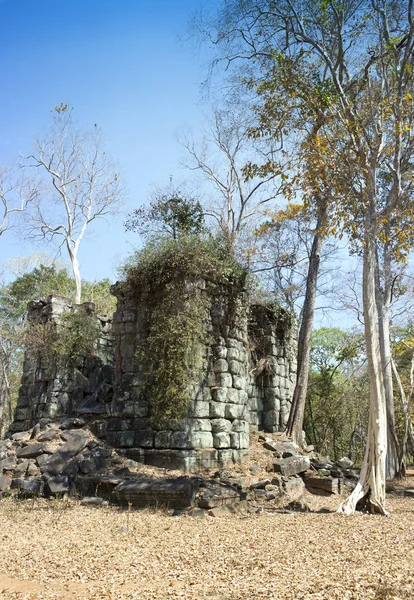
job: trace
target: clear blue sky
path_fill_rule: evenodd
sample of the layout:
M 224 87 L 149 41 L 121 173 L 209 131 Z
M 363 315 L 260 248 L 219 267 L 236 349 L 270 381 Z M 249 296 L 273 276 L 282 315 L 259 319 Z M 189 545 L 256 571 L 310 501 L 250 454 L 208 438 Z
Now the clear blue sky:
M 0 163 L 7 164 L 31 149 L 34 134 L 46 129 L 50 121 L 50 109 L 64 101 L 74 106 L 76 115 L 83 125 L 99 124 L 108 143 L 108 151 L 118 163 L 129 192 L 125 211 L 146 201 L 153 184 L 167 185 L 171 174 L 177 181 L 190 176 L 178 166 L 184 151 L 176 140 L 180 129 L 189 126 L 196 130 L 201 127 L 206 106 L 201 104 L 200 85 L 206 74 L 207 52 L 179 39 L 187 37 L 190 19 L 199 6 L 199 0 L 71 0 L 64 2 L 45 0 L 0 0 L 0 67 L 2 91 L 0 95 Z M 97 279 L 107 276 L 113 279 L 116 266 L 131 250 L 137 238 L 125 234 L 120 218 L 94 228 L 95 234 L 84 242 L 80 252 L 81 271 L 84 278 Z M 11 257 L 30 254 L 35 248 L 6 233 L 0 239 L 0 264 Z M 209 6 L 217 4 L 217 0 L 209 0 Z

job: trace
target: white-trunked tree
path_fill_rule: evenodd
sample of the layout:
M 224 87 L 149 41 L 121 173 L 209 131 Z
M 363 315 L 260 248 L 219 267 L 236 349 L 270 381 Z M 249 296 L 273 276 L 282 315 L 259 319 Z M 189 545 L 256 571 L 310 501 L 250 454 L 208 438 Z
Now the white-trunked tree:
M 123 193 L 118 174 L 114 165 L 106 153 L 104 144 L 98 128 L 95 124 L 91 131 L 83 131 L 73 117 L 73 108 L 64 103 L 53 110 L 53 125 L 43 138 L 36 138 L 34 152 L 26 158 L 24 165 L 26 169 L 37 170 L 37 184 L 38 194 L 27 212 L 26 222 L 29 235 L 34 239 L 50 241 L 67 250 L 76 284 L 76 303 L 80 302 L 82 285 L 78 257 L 79 248 L 87 230 L 92 222 L 117 212 L 122 201 Z
M 385 466 L 387 447 L 387 415 L 384 385 L 384 353 L 381 353 L 376 292 L 376 273 L 378 266 L 377 242 L 389 235 L 405 250 L 410 246 L 413 210 L 409 192 L 412 180 L 414 153 L 414 64 L 414 20 L 412 0 L 332 0 L 321 2 L 310 0 L 226 0 L 220 15 L 216 42 L 237 40 L 239 48 L 238 57 L 244 55 L 274 62 L 287 57 L 311 70 L 322 97 L 327 100 L 330 117 L 318 134 L 330 148 L 332 153 L 350 174 L 349 182 L 333 204 L 330 233 L 346 232 L 363 256 L 363 305 L 366 349 L 370 380 L 370 414 L 366 452 L 359 481 L 353 493 L 339 509 L 348 514 L 354 511 L 358 502 L 364 499 L 373 511 L 385 514 Z

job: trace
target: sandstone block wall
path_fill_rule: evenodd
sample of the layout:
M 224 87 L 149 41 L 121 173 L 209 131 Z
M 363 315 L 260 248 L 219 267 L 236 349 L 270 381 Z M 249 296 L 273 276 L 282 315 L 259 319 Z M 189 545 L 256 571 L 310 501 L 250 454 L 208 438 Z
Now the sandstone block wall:
M 76 415 L 82 406 L 103 393 L 106 387 L 110 389 L 113 377 L 113 345 L 111 327 L 111 320 L 107 317 L 97 317 L 93 311 L 93 305 L 86 303 L 76 308 L 64 297 L 50 296 L 41 300 L 30 302 L 28 306 L 28 320 L 32 325 L 54 323 L 57 327 L 62 314 L 75 310 L 84 310 L 90 314 L 90 318 L 96 320 L 100 333 L 94 355 L 81 357 L 75 366 L 65 366 L 40 357 L 35 358 L 26 353 L 17 404 L 14 414 L 14 419 L 9 432 L 25 431 L 43 419 L 59 420 L 71 415 Z
M 148 378 L 152 357 L 142 355 L 142 348 L 148 333 L 151 310 L 157 300 L 144 290 L 137 296 L 125 296 L 115 287 L 114 292 L 118 299 L 118 306 L 112 320 L 96 317 L 89 306 L 90 317 L 99 320 L 101 335 L 94 356 L 84 357 L 76 366 L 66 369 L 26 358 L 12 432 L 21 431 L 29 428 L 41 419 L 50 418 L 60 420 L 68 416 L 79 416 L 87 419 L 96 434 L 134 459 L 154 464 L 191 469 L 220 466 L 230 461 L 238 461 L 248 452 L 250 431 L 260 429 L 271 432 L 283 430 L 288 416 L 296 369 L 296 334 L 294 322 L 286 312 L 258 305 L 249 307 L 242 287 L 217 285 L 212 282 L 188 281 L 188 285 L 196 286 L 197 292 L 207 299 L 205 321 L 208 342 L 200 342 L 197 352 L 200 356 L 201 370 L 188 382 L 189 404 L 186 419 L 169 421 L 161 427 L 152 418 Z M 65 299 L 50 297 L 29 305 L 29 319 L 33 322 L 58 321 L 63 312 L 74 309 Z

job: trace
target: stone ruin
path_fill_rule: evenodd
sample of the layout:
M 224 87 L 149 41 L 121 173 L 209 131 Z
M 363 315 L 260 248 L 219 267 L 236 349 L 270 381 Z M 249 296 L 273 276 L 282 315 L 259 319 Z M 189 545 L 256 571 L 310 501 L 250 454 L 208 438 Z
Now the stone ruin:
M 249 432 L 261 430 L 268 432 L 283 431 L 288 417 L 296 372 L 296 337 L 295 322 L 289 313 L 273 306 L 247 305 L 246 295 L 242 288 L 205 281 L 189 282 L 189 286 L 196 285 L 199 293 L 209 297 L 209 306 L 206 322 L 208 341 L 199 348 L 202 359 L 202 376 L 191 382 L 187 418 L 172 421 L 161 429 L 151 418 L 151 399 L 148 392 L 148 364 L 152 357 L 143 357 L 140 350 L 148 332 L 149 317 L 154 301 L 144 290 L 139 295 L 127 293 L 117 285 L 112 288 L 118 303 L 112 319 L 96 315 L 90 303 L 73 307 L 67 299 L 54 296 L 28 304 L 28 319 L 33 324 L 54 322 L 58 325 L 62 314 L 68 311 L 83 310 L 98 324 L 100 333 L 94 355 L 81 357 L 74 366 L 64 368 L 40 358 L 34 359 L 26 354 L 17 404 L 9 435 L 28 430 L 39 423 L 61 422 L 68 418 L 82 418 L 95 436 L 130 459 L 147 464 L 193 472 L 203 468 L 214 468 L 241 461 L 249 449 Z

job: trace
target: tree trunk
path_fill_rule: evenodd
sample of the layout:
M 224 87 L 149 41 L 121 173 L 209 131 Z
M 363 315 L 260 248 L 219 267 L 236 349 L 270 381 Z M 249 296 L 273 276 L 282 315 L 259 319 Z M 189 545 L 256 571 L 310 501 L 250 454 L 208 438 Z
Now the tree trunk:
M 386 469 L 386 479 L 390 480 L 394 478 L 399 474 L 400 466 L 400 454 L 398 441 L 395 426 L 394 394 L 392 374 L 392 357 L 390 335 L 390 327 L 391 281 L 391 269 L 390 258 L 387 245 L 384 245 L 383 288 L 381 292 L 381 285 L 379 273 L 380 269 L 378 251 L 376 255 L 377 266 L 376 273 L 376 299 L 378 314 L 379 338 L 382 367 L 387 414 L 387 446 Z
M 301 323 L 298 340 L 297 377 L 288 421 L 286 429 L 286 434 L 292 438 L 299 446 L 303 446 L 303 423 L 307 392 L 311 344 L 311 338 L 313 326 L 318 275 L 323 236 L 323 228 L 327 214 L 327 200 L 322 200 L 319 206 L 316 228 L 309 260 L 308 273 L 306 283 L 306 290 Z
M 412 374 L 410 378 L 411 388 L 409 397 L 407 397 L 394 361 L 392 359 L 392 368 L 400 393 L 404 415 L 405 429 L 401 452 L 400 455 L 400 461 L 399 470 L 402 475 L 405 470 L 406 453 L 407 445 L 407 441 L 409 438 L 413 452 L 414 450 L 414 428 L 411 420 L 410 411 L 410 402 L 412 394 L 413 385 Z M 411 374 L 413 371 L 413 363 L 412 365 Z
M 364 324 L 367 358 L 370 382 L 370 409 L 368 431 L 368 436 L 363 465 L 358 483 L 351 495 L 339 506 L 338 511 L 347 514 L 354 513 L 357 503 L 364 499 L 371 511 L 386 515 L 385 504 L 385 468 L 387 444 L 387 428 L 386 407 L 377 322 L 377 311 L 375 295 L 376 271 L 376 234 L 374 202 L 371 200 L 365 219 L 364 259 L 363 266 L 363 294 Z
M 75 300 L 76 304 L 81 304 L 81 286 L 82 286 L 78 260 L 77 259 L 77 252 L 72 248 L 70 240 L 67 240 L 66 243 L 71 262 L 72 269 L 75 281 L 76 287 L 76 295 Z

